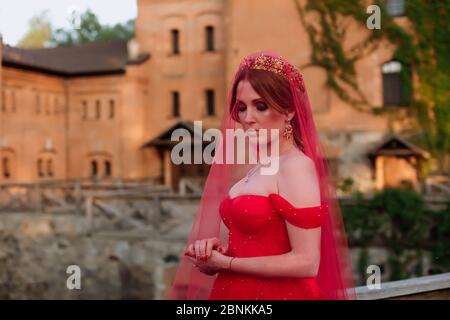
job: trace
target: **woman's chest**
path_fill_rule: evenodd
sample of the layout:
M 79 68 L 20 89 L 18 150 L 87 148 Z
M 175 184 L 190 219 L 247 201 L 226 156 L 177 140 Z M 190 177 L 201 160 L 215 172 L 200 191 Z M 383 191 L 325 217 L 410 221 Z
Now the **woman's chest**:
M 227 197 L 222 203 L 220 207 L 220 214 L 223 221 L 230 231 L 237 231 L 247 235 L 254 235 L 266 233 L 276 233 L 283 232 L 285 228 L 284 220 L 280 216 L 273 207 L 268 196 L 245 194 L 233 198 Z

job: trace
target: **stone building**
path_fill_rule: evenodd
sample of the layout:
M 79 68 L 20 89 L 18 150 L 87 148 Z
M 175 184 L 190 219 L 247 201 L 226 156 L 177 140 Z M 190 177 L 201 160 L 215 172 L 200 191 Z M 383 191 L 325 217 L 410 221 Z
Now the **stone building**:
M 42 179 L 119 178 L 125 179 L 156 178 L 169 185 L 176 186 L 181 176 L 204 176 L 208 171 L 204 166 L 183 168 L 170 163 L 170 131 L 181 126 L 189 128 L 195 120 L 202 120 L 204 128 L 218 126 L 224 107 L 229 83 L 240 59 L 247 53 L 264 50 L 277 51 L 298 67 L 309 63 L 312 47 L 293 1 L 245 0 L 138 0 L 138 15 L 136 21 L 136 38 L 130 41 L 102 42 L 65 47 L 27 50 L 1 45 L 0 89 L 2 93 L 0 119 L 1 181 L 33 181 Z M 417 188 L 420 177 L 418 165 L 428 154 L 407 142 L 400 145 L 405 150 L 395 153 L 381 152 L 381 144 L 393 134 L 399 135 L 410 126 L 410 119 L 390 120 L 388 116 L 373 111 L 395 103 L 401 86 L 398 70 L 402 66 L 391 58 L 395 47 L 385 42 L 376 50 L 356 63 L 358 84 L 369 102 L 365 110 L 356 109 L 338 97 L 326 84 L 326 72 L 315 65 L 301 68 L 312 104 L 316 122 L 326 154 L 336 180 L 352 178 L 357 189 L 368 192 L 388 185 L 397 185 L 409 182 Z M 349 24 L 347 47 L 371 31 Z M 407 25 L 407 20 L 402 14 L 402 1 L 388 1 L 399 24 Z M 381 177 L 390 177 L 387 185 Z M 397 158 L 406 159 L 392 165 Z

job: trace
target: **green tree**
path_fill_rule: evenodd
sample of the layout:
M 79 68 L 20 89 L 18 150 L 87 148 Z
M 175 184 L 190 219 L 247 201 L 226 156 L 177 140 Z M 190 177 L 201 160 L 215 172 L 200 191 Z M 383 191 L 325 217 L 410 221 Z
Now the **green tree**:
M 105 40 L 116 40 L 120 39 L 124 40 L 128 40 L 134 37 L 134 19 L 127 20 L 124 24 L 118 23 L 112 26 L 106 25 L 101 25 L 96 15 L 88 9 L 78 17 L 72 15 L 71 22 L 71 28 L 69 29 L 58 28 L 53 33 L 52 44 L 56 46 L 77 44 Z
M 30 20 L 29 25 L 29 31 L 25 35 L 19 42 L 17 46 L 21 48 L 41 48 L 45 47 L 49 45 L 52 39 L 52 29 L 50 21 L 48 17 L 48 11 L 46 10 L 35 16 Z

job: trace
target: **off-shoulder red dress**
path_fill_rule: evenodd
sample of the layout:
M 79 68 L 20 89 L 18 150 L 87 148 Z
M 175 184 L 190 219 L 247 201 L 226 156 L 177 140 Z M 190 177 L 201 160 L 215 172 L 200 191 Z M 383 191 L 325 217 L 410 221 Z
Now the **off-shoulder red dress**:
M 327 210 L 326 205 L 304 208 L 296 208 L 282 196 L 273 193 L 268 196 L 256 195 L 242 195 L 232 198 L 228 197 L 224 199 L 220 205 L 220 214 L 223 221 L 229 230 L 228 250 L 227 255 L 237 257 L 252 257 L 284 254 L 291 250 L 285 220 L 296 226 L 304 228 L 312 228 L 319 227 Z M 209 298 L 213 300 L 284 300 L 321 299 L 321 291 L 315 278 L 260 277 L 231 272 L 220 272 L 215 280 Z

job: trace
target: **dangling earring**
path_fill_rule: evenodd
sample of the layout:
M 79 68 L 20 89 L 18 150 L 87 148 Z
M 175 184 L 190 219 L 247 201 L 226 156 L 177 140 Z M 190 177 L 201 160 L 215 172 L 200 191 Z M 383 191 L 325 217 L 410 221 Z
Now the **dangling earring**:
M 293 134 L 293 129 L 292 125 L 291 125 L 289 120 L 286 120 L 286 125 L 283 133 L 283 137 L 285 137 L 289 141 Z

